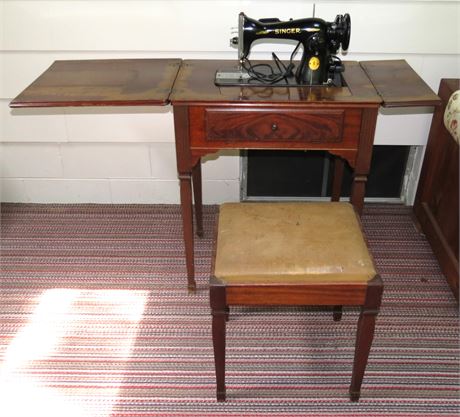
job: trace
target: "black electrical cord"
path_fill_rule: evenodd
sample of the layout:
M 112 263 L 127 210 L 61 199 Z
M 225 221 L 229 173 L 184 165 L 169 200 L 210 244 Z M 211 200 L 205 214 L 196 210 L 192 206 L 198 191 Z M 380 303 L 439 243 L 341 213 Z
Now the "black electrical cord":
M 287 66 L 281 61 L 275 53 L 272 53 L 272 58 L 278 70 L 274 69 L 272 65 L 267 63 L 257 64 L 252 64 L 249 59 L 245 59 L 242 64 L 242 66 L 247 72 L 250 77 L 248 80 L 248 84 L 261 84 L 269 86 L 283 81 L 289 86 L 289 77 L 293 77 L 293 70 L 295 66 L 293 62 L 294 57 L 298 50 L 301 44 L 299 41 L 291 54 L 289 62 Z M 343 72 L 343 64 L 340 58 L 334 55 L 329 56 L 328 70 L 328 80 L 326 85 L 334 85 L 341 86 L 342 82 L 338 73 Z
M 284 80 L 287 84 L 288 82 L 287 78 L 293 75 L 292 71 L 294 67 L 293 59 L 301 44 L 299 41 L 295 48 L 291 54 L 288 66 L 285 66 L 283 62 L 279 59 L 275 53 L 272 53 L 272 57 L 278 69 L 277 73 L 271 65 L 266 63 L 262 64 L 257 64 L 253 65 L 247 58 L 243 63 L 243 67 L 251 77 L 249 81 L 257 81 L 264 84 L 274 84 Z M 268 73 L 259 71 L 263 68 L 268 69 Z

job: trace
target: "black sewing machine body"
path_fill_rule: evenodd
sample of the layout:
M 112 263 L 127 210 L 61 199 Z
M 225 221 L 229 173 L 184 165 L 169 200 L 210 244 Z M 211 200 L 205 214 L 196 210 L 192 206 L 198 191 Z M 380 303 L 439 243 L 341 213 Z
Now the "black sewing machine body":
M 341 46 L 344 51 L 348 48 L 351 29 L 351 20 L 348 14 L 337 16 L 334 22 L 328 22 L 318 18 L 308 18 L 284 21 L 274 18 L 256 20 L 248 17 L 244 13 L 240 13 L 239 20 L 238 37 L 231 39 L 231 43 L 238 46 L 238 57 L 240 65 L 236 68 L 217 71 L 216 76 L 216 85 L 228 85 L 267 84 L 288 86 L 309 85 L 334 85 L 340 78 L 339 73 L 343 71 L 342 63 L 335 55 Z M 270 70 L 265 63 L 265 71 L 251 73 L 251 65 L 248 58 L 252 43 L 262 39 L 288 39 L 298 41 L 298 44 L 287 66 L 275 59 L 280 76 L 276 72 L 270 77 Z M 294 64 L 292 60 L 294 53 L 301 44 L 303 50 L 301 59 L 298 64 Z

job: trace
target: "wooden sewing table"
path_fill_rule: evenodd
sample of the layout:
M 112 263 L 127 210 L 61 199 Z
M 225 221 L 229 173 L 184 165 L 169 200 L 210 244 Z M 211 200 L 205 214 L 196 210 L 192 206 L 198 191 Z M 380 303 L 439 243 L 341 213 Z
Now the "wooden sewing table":
M 381 105 L 388 107 L 429 106 L 438 105 L 439 99 L 404 60 L 388 61 L 345 62 L 344 87 L 218 87 L 214 85 L 214 76 L 217 69 L 231 66 L 236 63 L 220 60 L 135 59 L 121 60 L 57 61 L 10 103 L 11 107 L 132 106 L 173 104 L 176 150 L 184 233 L 188 288 L 195 290 L 192 187 L 194 196 L 197 234 L 202 235 L 201 157 L 225 149 L 280 149 L 325 150 L 337 156 L 334 176 L 333 199 L 338 199 L 343 165 L 345 159 L 354 170 L 351 201 L 358 210 L 362 211 L 366 182 L 369 171 L 378 110 Z

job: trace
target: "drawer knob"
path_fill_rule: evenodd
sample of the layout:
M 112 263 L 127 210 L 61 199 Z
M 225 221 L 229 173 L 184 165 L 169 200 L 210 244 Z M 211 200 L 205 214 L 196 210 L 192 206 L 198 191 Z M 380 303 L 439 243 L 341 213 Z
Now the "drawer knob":
M 271 127 L 272 131 L 276 131 L 278 129 L 278 125 L 275 123 L 273 123 Z

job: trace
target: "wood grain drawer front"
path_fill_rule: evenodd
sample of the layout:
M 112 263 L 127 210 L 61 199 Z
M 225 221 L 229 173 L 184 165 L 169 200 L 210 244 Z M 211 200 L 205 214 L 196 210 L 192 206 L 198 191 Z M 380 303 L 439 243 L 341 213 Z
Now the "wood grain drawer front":
M 314 143 L 336 143 L 342 140 L 344 116 L 344 111 L 339 109 L 331 109 L 318 111 L 312 110 L 275 110 L 238 111 L 226 109 L 206 109 L 205 122 L 206 137 L 208 141 L 261 141 L 265 142 L 294 141 Z

